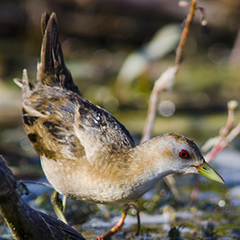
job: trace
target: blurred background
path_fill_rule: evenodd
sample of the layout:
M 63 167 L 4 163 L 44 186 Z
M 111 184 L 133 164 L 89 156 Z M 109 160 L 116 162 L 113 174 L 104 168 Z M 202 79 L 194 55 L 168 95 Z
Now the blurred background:
M 55 0 L 29 0 L 21 1 L 11 0 L 5 1 L 1 0 L 0 6 L 0 152 L 11 160 L 16 155 L 23 154 L 23 162 L 32 149 L 22 129 L 21 120 L 21 89 L 13 83 L 12 78 L 21 78 L 23 68 L 28 70 L 30 80 L 34 80 L 36 75 L 36 67 L 39 57 L 41 42 L 41 14 L 45 11 L 56 12 L 59 24 L 61 42 L 67 66 L 84 97 L 105 108 L 124 124 L 135 137 L 140 138 L 145 121 L 149 97 L 154 82 L 166 68 L 174 64 L 175 52 L 189 7 L 183 8 L 178 5 L 178 0 L 167 1 L 163 0 L 133 1 L 121 0 Z M 208 22 L 207 28 L 201 25 L 201 11 L 196 12 L 184 53 L 182 66 L 176 78 L 175 86 L 172 92 L 162 94 L 158 109 L 158 114 L 154 128 L 154 135 L 173 131 L 185 134 L 201 144 L 209 138 L 215 136 L 224 124 L 227 116 L 227 102 L 232 99 L 239 100 L 240 96 L 239 92 L 240 86 L 239 75 L 240 69 L 240 35 L 239 31 L 240 11 L 240 4 L 238 0 L 202 1 L 197 4 L 205 9 L 205 17 Z
M 21 120 L 21 89 L 13 83 L 13 78 L 21 78 L 22 70 L 27 68 L 30 80 L 34 80 L 36 75 L 36 66 L 39 59 L 41 40 L 41 14 L 45 11 L 57 13 L 60 32 L 60 39 L 67 66 L 84 97 L 105 108 L 121 122 L 122 122 L 138 142 L 143 129 L 147 112 L 149 96 L 155 81 L 163 71 L 174 64 L 175 53 L 182 29 L 189 7 L 183 8 L 178 5 L 178 0 L 53 0 L 49 1 L 45 0 L 0 0 L 0 152 L 8 162 L 17 178 L 36 179 L 43 177 L 38 157 L 29 142 L 23 130 Z M 220 128 L 224 126 L 227 118 L 227 101 L 234 99 L 240 101 L 240 83 L 239 79 L 240 67 L 240 0 L 200 0 L 197 5 L 204 8 L 208 24 L 205 28 L 201 24 L 201 11 L 196 11 L 184 52 L 183 61 L 172 92 L 162 94 L 154 127 L 153 135 L 157 135 L 167 132 L 177 132 L 192 138 L 201 146 L 208 138 L 216 136 Z M 237 139 L 232 146 L 238 150 L 240 143 Z M 236 124 L 240 121 L 240 116 L 237 107 L 236 118 Z

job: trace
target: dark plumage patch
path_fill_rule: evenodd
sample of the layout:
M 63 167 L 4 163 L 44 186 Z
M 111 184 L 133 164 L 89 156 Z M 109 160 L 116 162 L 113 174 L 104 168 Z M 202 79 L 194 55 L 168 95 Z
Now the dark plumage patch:
M 75 143 L 73 142 L 69 142 L 70 145 L 75 148 L 77 147 Z
M 85 128 L 80 124 L 78 124 L 78 125 L 81 130 L 85 130 Z
M 28 136 L 29 140 L 33 143 L 37 142 L 37 134 L 28 134 Z
M 38 119 L 38 117 L 34 116 L 28 116 L 28 112 L 23 108 L 22 109 L 23 121 L 26 125 L 31 126 L 35 123 L 34 122 Z
M 61 127 L 61 125 L 57 123 L 54 123 L 50 121 L 46 121 L 42 124 L 48 128 L 48 132 L 53 136 L 58 139 L 62 140 L 65 139 L 65 134 L 63 133 L 64 131 Z M 58 142 L 61 144 L 66 144 L 66 141 L 62 142 Z
M 49 103 L 48 105 L 48 109 L 52 114 L 52 112 L 54 109 L 54 107 L 52 103 Z
M 34 123 L 38 118 L 39 117 L 31 116 L 23 116 L 23 120 L 26 125 L 31 126 L 34 124 Z
M 108 141 L 109 137 L 107 133 L 109 132 L 109 129 L 112 129 L 114 133 L 110 136 L 113 138 L 109 141 L 115 141 L 117 145 L 121 147 L 130 146 L 134 147 L 135 145 L 133 140 L 127 129 L 110 114 L 108 112 L 101 108 L 93 104 L 89 101 L 85 99 L 79 98 L 78 97 L 78 102 L 80 106 L 79 109 L 79 117 L 81 124 L 79 124 L 79 128 L 83 129 L 87 129 L 89 127 L 93 129 L 98 134 L 100 134 L 98 140 L 104 142 Z M 123 140 L 123 141 L 119 142 L 117 136 L 118 136 L 121 135 Z
M 69 104 L 65 105 L 67 106 L 61 106 L 61 111 L 63 111 L 69 113 L 73 113 L 74 110 L 73 109 L 71 105 Z
M 80 116 L 84 116 L 84 115 L 88 114 L 89 109 L 88 108 L 84 106 L 80 106 L 79 110 Z
M 185 142 L 189 145 L 193 147 L 195 149 L 197 149 L 197 147 L 194 142 L 190 139 L 179 134 L 175 133 L 168 133 L 168 135 L 173 137 L 173 139 L 174 137 L 176 141 L 180 141 Z
M 28 113 L 26 111 L 23 107 L 22 109 L 22 114 L 24 115 Z
M 46 121 L 42 124 L 48 128 L 50 128 L 53 124 L 53 123 L 49 121 Z
M 59 101 L 59 97 L 55 96 L 51 96 L 51 101 L 54 102 L 58 102 Z

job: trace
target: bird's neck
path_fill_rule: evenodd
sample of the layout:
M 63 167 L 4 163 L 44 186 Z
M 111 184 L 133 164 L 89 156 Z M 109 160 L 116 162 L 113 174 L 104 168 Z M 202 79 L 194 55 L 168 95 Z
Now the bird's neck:
M 171 168 L 171 164 L 169 164 L 169 159 L 171 156 L 171 152 L 166 145 L 164 141 L 162 141 L 161 137 L 157 137 L 159 138 L 154 138 L 143 143 L 130 150 L 129 158 L 131 162 L 130 165 L 132 169 L 131 173 L 135 174 L 136 183 L 137 181 L 141 184 L 148 183 L 149 188 L 160 179 L 169 174 L 175 172 Z

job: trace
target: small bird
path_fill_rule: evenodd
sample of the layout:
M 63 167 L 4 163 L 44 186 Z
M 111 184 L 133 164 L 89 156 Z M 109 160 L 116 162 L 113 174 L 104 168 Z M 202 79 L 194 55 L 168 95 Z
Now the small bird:
M 35 83 L 29 82 L 26 70 L 23 70 L 23 76 L 21 82 L 17 82 L 22 88 L 22 112 L 24 128 L 31 143 L 40 157 L 43 170 L 47 178 L 55 190 L 68 198 L 95 203 L 109 204 L 113 205 L 122 204 L 127 204 L 138 199 L 145 193 L 159 180 L 168 174 L 179 173 L 199 173 L 217 182 L 224 183 L 222 179 L 205 161 L 199 149 L 193 141 L 176 133 L 168 133 L 151 139 L 137 146 L 126 128 L 109 113 L 100 107 L 83 98 L 78 88 L 74 83 L 70 73 L 65 65 L 62 51 L 58 36 L 58 28 L 56 14 L 43 13 L 41 23 L 43 36 L 40 62 L 37 67 L 37 79 Z

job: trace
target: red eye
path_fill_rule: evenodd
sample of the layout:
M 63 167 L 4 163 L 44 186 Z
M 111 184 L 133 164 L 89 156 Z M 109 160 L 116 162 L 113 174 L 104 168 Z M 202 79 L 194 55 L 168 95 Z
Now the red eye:
M 189 155 L 187 151 L 186 150 L 182 150 L 179 152 L 179 156 L 182 158 L 187 158 Z

